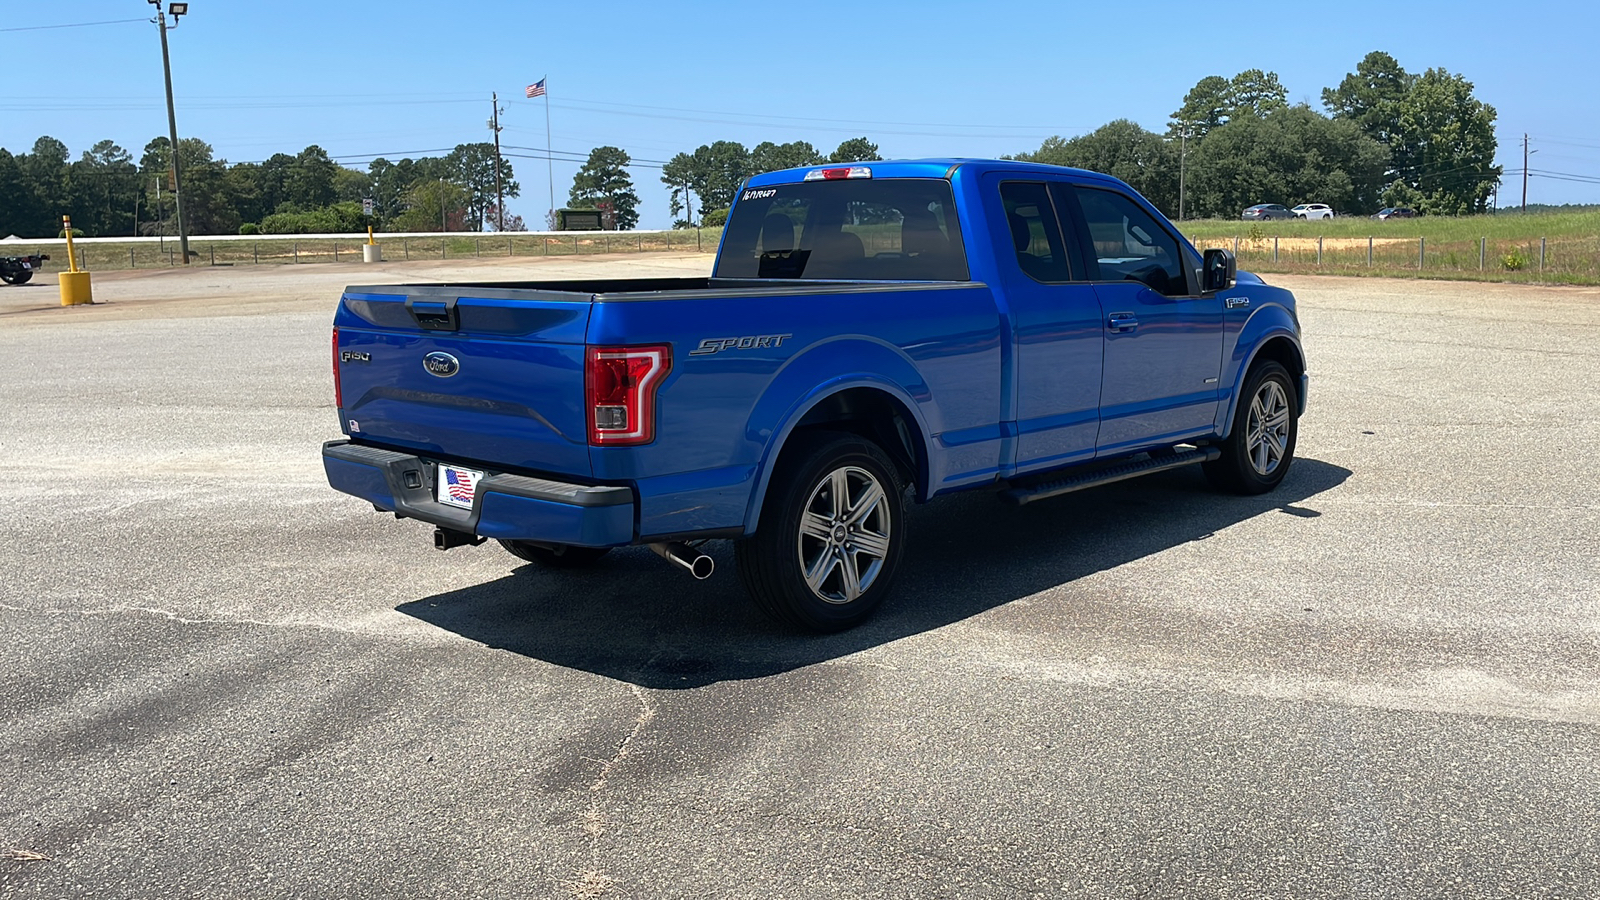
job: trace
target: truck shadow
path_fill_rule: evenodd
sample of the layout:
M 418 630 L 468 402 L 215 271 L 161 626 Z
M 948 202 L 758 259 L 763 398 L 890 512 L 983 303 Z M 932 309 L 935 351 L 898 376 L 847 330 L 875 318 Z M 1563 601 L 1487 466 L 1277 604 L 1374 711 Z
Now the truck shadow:
M 401 604 L 398 611 L 490 647 L 653 689 L 689 689 L 723 681 L 759 678 L 830 660 L 957 622 L 1020 598 L 1197 540 L 1261 514 L 1306 518 L 1321 514 L 1301 503 L 1346 481 L 1351 471 L 1312 459 L 1300 459 L 1277 491 L 1257 498 L 1216 494 L 1196 470 L 1179 470 L 1014 508 L 985 493 L 964 494 L 909 509 L 910 540 L 894 593 L 869 623 L 843 634 L 820 636 L 790 632 L 761 615 L 742 590 L 728 542 L 709 545 L 719 569 L 708 582 L 695 582 L 640 547 L 614 551 L 592 569 L 562 572 L 524 564 L 502 579 Z

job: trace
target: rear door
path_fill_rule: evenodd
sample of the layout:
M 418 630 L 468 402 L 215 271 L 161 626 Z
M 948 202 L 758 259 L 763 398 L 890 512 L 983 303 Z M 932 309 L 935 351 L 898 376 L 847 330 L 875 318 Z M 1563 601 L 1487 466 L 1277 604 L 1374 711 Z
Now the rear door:
M 561 474 L 590 475 L 586 414 L 583 407 L 585 336 L 593 295 L 552 291 L 439 286 L 396 288 L 347 289 L 336 317 L 335 359 L 340 373 L 341 425 L 353 439 L 417 451 L 444 459 Z
M 1211 432 L 1219 396 L 1223 319 L 1221 298 L 1199 294 L 1198 276 L 1181 242 L 1164 223 L 1127 194 L 1109 187 L 1080 185 L 1056 188 L 1063 204 L 1073 208 L 1076 229 L 1103 313 L 1104 355 L 1097 456 L 1110 456 L 1162 442 L 1174 442 Z
M 1103 341 L 1100 304 L 1093 286 L 1087 283 L 1082 261 L 1062 230 L 1048 180 L 997 173 L 985 178 L 985 202 L 991 205 L 992 239 L 1004 290 L 999 293 L 1014 326 L 1013 416 L 1016 422 L 1015 471 L 1019 474 L 1093 458 L 1098 430 Z

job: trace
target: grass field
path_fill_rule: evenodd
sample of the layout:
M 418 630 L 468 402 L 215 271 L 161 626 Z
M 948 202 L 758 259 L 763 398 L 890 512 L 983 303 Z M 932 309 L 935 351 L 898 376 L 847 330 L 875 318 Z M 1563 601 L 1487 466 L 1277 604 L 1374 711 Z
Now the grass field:
M 721 229 L 690 230 L 667 232 L 618 232 L 606 234 L 465 234 L 458 237 L 378 237 L 384 258 L 388 261 L 519 256 L 562 256 L 716 249 Z M 299 239 L 273 236 L 256 239 L 209 240 L 203 236 L 190 238 L 191 265 L 250 265 L 361 262 L 364 239 Z M 79 242 L 75 247 L 81 264 L 92 271 L 157 268 L 181 265 L 176 238 L 161 242 Z M 0 244 L 0 254 L 10 256 L 44 252 L 53 256 L 45 270 L 45 275 L 68 268 L 64 245 L 41 245 L 20 241 Z
M 1220 247 L 1236 250 L 1241 268 L 1259 272 L 1314 273 L 1580 284 L 1600 284 L 1600 211 L 1463 217 L 1431 217 L 1386 221 L 1352 217 L 1329 220 L 1252 223 L 1229 220 L 1197 220 L 1182 222 L 1182 230 L 1199 248 Z
M 1264 273 L 1330 274 L 1600 285 L 1600 211 L 1464 217 L 1426 217 L 1382 222 L 1360 217 L 1327 220 L 1254 223 L 1231 220 L 1190 220 L 1182 223 L 1182 230 L 1199 248 L 1224 247 L 1237 251 L 1241 268 Z M 380 238 L 385 259 L 459 259 L 480 256 L 559 256 L 716 249 L 721 229 L 643 233 L 528 235 L 462 235 L 458 237 Z M 286 237 L 219 241 L 198 237 L 190 240 L 193 265 L 230 265 L 361 262 L 360 239 L 302 240 Z M 175 240 L 163 246 L 153 243 L 80 243 L 77 252 L 90 270 L 164 267 L 179 264 Z M 46 273 L 66 268 L 64 247 L 7 241 L 0 252 L 10 256 L 44 251 L 57 257 L 47 265 Z

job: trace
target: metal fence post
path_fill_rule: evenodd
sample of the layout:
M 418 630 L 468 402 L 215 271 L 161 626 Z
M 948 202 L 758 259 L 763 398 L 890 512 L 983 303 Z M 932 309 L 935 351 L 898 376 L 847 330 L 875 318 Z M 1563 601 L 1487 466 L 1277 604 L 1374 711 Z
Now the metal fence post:
M 259 263 L 259 242 L 253 242 L 253 260 L 255 263 Z
M 1486 237 L 1480 237 L 1480 256 L 1479 265 L 1480 271 L 1484 270 L 1486 259 Z
M 578 236 L 575 232 L 572 237 L 573 246 L 574 250 L 574 256 L 578 255 L 579 251 L 579 245 Z
M 543 255 L 548 256 L 549 254 L 549 237 L 547 234 L 541 236 L 541 242 L 543 249 Z
M 334 261 L 337 262 L 339 257 L 339 250 L 338 246 L 337 241 L 333 241 L 333 253 Z
M 514 255 L 513 251 L 512 238 L 508 236 L 507 238 L 508 258 Z
M 210 256 L 210 263 L 213 267 L 216 265 L 215 254 L 215 244 L 209 246 Z
M 481 258 L 481 239 L 475 238 L 475 256 Z
M 298 261 L 298 243 L 296 240 L 293 247 L 293 260 L 296 264 Z
M 1419 271 L 1425 267 L 1425 237 L 1419 237 Z
M 608 232 L 605 236 L 604 252 L 608 255 L 611 251 L 611 240 L 610 235 Z
M 441 237 L 441 259 L 446 259 L 447 242 L 447 238 Z
M 1373 238 L 1369 236 L 1368 250 L 1367 255 L 1367 264 L 1369 268 L 1373 266 Z
M 1317 247 L 1317 259 L 1316 263 L 1319 268 L 1322 264 L 1323 252 L 1323 237 L 1319 235 Z
M 403 238 L 402 242 L 404 258 L 409 261 L 409 250 L 408 239 Z
M 703 229 L 696 228 L 697 242 L 696 240 L 697 248 L 697 252 L 703 252 L 702 241 Z
M 1546 257 L 1546 238 L 1541 237 L 1539 270 L 1541 274 L 1545 271 Z
M 1233 251 L 1236 258 L 1239 250 L 1239 237 L 1235 236 L 1233 240 Z
M 1273 260 L 1276 264 L 1279 260 L 1279 238 L 1275 234 L 1274 239 Z
M 134 248 L 130 247 L 129 254 L 130 252 L 130 269 L 136 268 L 136 262 L 134 252 Z

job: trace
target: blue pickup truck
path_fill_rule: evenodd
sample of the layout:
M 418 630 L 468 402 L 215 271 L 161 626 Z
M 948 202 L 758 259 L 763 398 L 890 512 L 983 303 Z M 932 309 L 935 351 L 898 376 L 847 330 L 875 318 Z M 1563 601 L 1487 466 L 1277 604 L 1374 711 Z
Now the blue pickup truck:
M 346 438 L 323 445 L 329 484 L 397 516 L 433 524 L 435 545 L 443 550 L 494 539 L 520 559 L 551 566 L 585 566 L 619 545 L 643 545 L 699 578 L 712 574 L 704 540 L 733 539 L 740 579 L 763 610 L 799 628 L 830 632 L 860 623 L 885 599 L 905 550 L 904 504 L 962 490 L 985 490 L 1018 504 L 1153 472 L 1197 464 L 1223 490 L 1256 494 L 1274 489 L 1291 465 L 1308 383 L 1294 298 L 1235 267 L 1227 250 L 1197 251 L 1144 199 L 1117 179 L 1086 171 L 1010 161 L 916 160 L 795 169 L 753 176 L 737 194 L 710 278 L 348 287 L 336 312 L 332 349 L 339 419 Z

